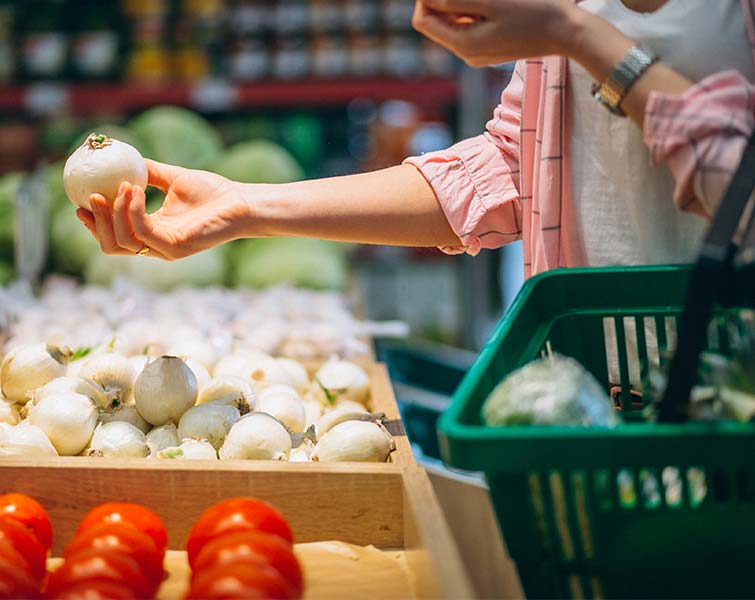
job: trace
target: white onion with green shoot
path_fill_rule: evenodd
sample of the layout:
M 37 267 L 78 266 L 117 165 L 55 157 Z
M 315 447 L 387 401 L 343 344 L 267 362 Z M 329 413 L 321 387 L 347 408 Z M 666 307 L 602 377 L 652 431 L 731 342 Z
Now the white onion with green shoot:
M 146 166 L 143 157 L 133 146 L 110 138 L 103 134 L 91 133 L 79 148 L 75 150 L 65 163 L 63 175 L 65 193 L 74 205 L 92 211 L 89 198 L 93 194 L 100 194 L 111 203 L 115 200 L 120 186 L 124 181 L 145 189 L 148 181 Z

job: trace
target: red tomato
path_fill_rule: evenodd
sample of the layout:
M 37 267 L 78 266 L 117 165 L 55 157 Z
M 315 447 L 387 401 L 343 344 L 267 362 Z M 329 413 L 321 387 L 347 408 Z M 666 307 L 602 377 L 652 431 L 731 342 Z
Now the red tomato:
M 13 545 L 8 539 L 2 538 L 4 539 L 0 539 L 0 561 L 11 563 L 26 571 L 27 573 L 32 574 L 31 565 Z
M 46 570 L 46 551 L 33 533 L 19 522 L 13 519 L 0 519 L 0 540 L 7 540 L 20 555 L 28 562 L 31 575 L 40 581 L 44 577 Z
M 45 550 L 49 551 L 52 545 L 52 527 L 47 513 L 41 504 L 31 497 L 17 493 L 11 493 L 0 495 L 0 516 L 9 517 L 17 520 L 33 531 Z
M 197 573 L 185 600 L 213 600 L 252 599 L 263 598 L 267 600 L 290 600 L 296 597 L 292 589 L 278 572 L 270 566 L 249 563 L 245 564 L 237 563 L 219 566 Z
M 261 562 L 270 566 L 280 573 L 293 589 L 297 598 L 301 596 L 303 588 L 303 578 L 301 568 L 290 544 L 281 537 L 260 531 L 249 530 L 221 535 L 211 540 L 204 545 L 197 556 L 194 566 L 194 577 L 205 570 L 228 564 L 248 562 Z
M 11 599 L 15 600 L 26 599 L 36 599 L 41 597 L 39 581 L 35 579 L 29 572 L 23 569 L 19 569 L 16 564 L 0 559 L 0 599 Z
M 153 540 L 159 552 L 164 556 L 167 545 L 167 534 L 165 526 L 158 516 L 146 507 L 137 504 L 129 503 L 113 502 L 100 505 L 89 512 L 80 523 L 76 533 L 77 536 L 86 529 L 101 522 L 122 522 L 133 526 L 149 535 Z
M 55 596 L 47 596 L 52 600 L 139 600 L 134 592 L 125 585 L 105 580 L 89 580 L 76 583 L 63 589 Z
M 125 523 L 113 522 L 101 522 L 83 531 L 72 540 L 63 553 L 63 559 L 88 548 L 115 550 L 124 554 L 135 560 L 148 579 L 157 587 L 163 579 L 163 557 L 158 551 L 152 538 L 147 534 Z
M 49 578 L 46 590 L 47 596 L 56 597 L 69 587 L 85 581 L 107 581 L 122 585 L 133 591 L 138 598 L 151 598 L 155 590 L 155 586 L 142 574 L 138 563 L 128 556 L 117 551 L 98 548 L 85 548 L 74 554 L 69 555 L 64 562 Z
M 252 498 L 234 498 L 214 505 L 203 512 L 190 531 L 187 543 L 187 553 L 190 566 L 194 569 L 194 563 L 201 548 L 210 540 L 221 534 L 247 530 L 261 530 L 278 536 L 293 544 L 293 537 L 290 527 L 281 512 L 266 502 Z

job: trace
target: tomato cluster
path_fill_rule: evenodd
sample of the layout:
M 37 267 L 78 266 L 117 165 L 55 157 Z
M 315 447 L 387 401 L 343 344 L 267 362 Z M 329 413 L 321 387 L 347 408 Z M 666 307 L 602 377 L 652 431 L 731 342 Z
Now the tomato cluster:
M 163 565 L 167 543 L 167 533 L 164 525 L 157 515 L 143 506 L 129 503 L 106 503 L 95 508 L 87 514 L 81 522 L 73 539 L 63 552 L 64 563 L 50 575 L 45 590 L 45 596 L 50 599 L 63 600 L 131 600 L 154 597 L 164 577 Z
M 186 599 L 242 599 L 297 600 L 302 597 L 303 579 L 301 568 L 293 550 L 293 536 L 287 521 L 278 510 L 261 500 L 250 498 L 235 498 L 214 505 L 201 514 L 190 531 L 187 543 L 187 553 L 192 572 L 191 586 Z
M 21 494 L 11 493 L 0 496 L 0 598 L 26 599 L 39 598 L 41 589 L 46 572 L 46 562 L 52 543 L 52 526 L 45 510 L 36 500 Z
M 46 563 L 52 543 L 52 528 L 47 513 L 37 501 L 21 494 L 0 495 L 0 599 L 101 600 L 131 600 L 153 598 L 164 578 L 163 566 L 167 544 L 167 530 L 157 515 L 143 506 L 127 503 L 106 503 L 90 511 L 81 522 L 73 539 L 63 551 L 64 563 L 47 577 Z M 192 571 L 191 584 L 187 599 L 241 599 L 298 600 L 302 597 L 303 583 L 302 570 L 294 553 L 292 531 L 283 515 L 269 504 L 254 498 L 235 498 L 214 505 L 201 514 L 190 531 L 187 543 L 187 555 Z

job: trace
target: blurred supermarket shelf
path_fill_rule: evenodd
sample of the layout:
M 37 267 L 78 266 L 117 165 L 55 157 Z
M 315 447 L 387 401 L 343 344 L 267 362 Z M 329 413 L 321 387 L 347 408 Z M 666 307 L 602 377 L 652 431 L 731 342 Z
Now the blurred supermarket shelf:
M 406 100 L 431 110 L 443 109 L 455 103 L 458 95 L 457 79 L 429 77 L 412 79 L 385 78 L 287 81 L 263 81 L 246 84 L 239 84 L 220 81 L 208 81 L 191 85 L 172 85 L 74 84 L 41 83 L 25 85 L 0 86 L 0 111 L 15 113 L 23 112 L 33 115 L 51 115 L 64 112 L 84 114 L 103 112 L 129 113 L 158 104 L 171 104 L 187 106 L 203 112 L 216 112 L 255 107 L 317 107 L 342 106 L 356 98 L 366 98 L 378 101 L 392 99 Z

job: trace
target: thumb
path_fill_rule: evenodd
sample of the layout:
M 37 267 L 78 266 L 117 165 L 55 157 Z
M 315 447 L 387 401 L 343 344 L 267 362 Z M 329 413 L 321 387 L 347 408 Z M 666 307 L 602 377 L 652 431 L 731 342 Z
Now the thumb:
M 148 176 L 148 184 L 159 189 L 165 193 L 176 178 L 186 170 L 183 167 L 162 163 L 149 159 L 144 159 L 147 168 Z

